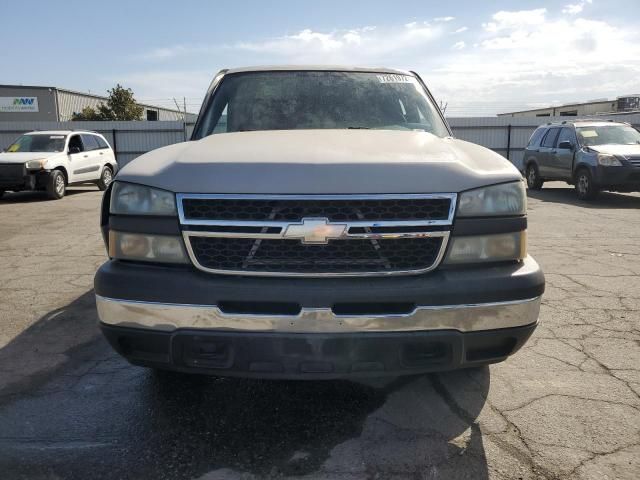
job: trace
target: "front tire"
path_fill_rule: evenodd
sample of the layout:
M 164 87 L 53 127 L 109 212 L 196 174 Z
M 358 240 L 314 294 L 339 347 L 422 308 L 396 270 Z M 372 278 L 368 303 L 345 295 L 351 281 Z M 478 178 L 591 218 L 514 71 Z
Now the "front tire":
M 582 168 L 577 172 L 575 180 L 575 187 L 577 196 L 581 200 L 592 200 L 598 196 L 599 190 L 595 184 L 592 177 L 591 173 L 588 169 Z
M 530 190 L 540 190 L 545 182 L 541 179 L 537 165 L 533 163 L 528 165 L 526 172 L 527 185 Z
M 63 198 L 66 192 L 66 185 L 65 178 L 62 172 L 58 170 L 53 170 L 49 175 L 46 186 L 46 190 L 48 198 L 54 200 Z
M 113 180 L 113 171 L 109 166 L 105 166 L 102 171 L 99 181 L 98 180 L 97 185 L 100 191 L 105 191 Z

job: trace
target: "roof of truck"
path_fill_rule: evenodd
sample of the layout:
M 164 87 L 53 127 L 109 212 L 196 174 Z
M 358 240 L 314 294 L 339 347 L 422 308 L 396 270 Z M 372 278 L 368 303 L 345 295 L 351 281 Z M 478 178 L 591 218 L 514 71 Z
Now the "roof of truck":
M 233 68 L 226 71 L 226 74 L 247 72 L 270 71 L 333 71 L 356 72 L 383 73 L 392 74 L 412 75 L 409 71 L 380 67 L 365 67 L 349 66 L 327 65 L 265 65 L 263 66 L 252 66 Z

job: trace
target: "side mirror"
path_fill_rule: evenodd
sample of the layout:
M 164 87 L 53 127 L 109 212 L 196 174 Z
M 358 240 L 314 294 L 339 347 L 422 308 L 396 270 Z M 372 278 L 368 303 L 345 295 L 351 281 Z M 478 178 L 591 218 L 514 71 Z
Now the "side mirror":
M 572 150 L 573 148 L 573 144 L 569 141 L 561 141 L 558 146 L 558 149 L 563 149 Z
M 70 147 L 69 148 L 69 154 L 76 154 L 81 152 L 80 147 L 76 146 L 72 146 Z

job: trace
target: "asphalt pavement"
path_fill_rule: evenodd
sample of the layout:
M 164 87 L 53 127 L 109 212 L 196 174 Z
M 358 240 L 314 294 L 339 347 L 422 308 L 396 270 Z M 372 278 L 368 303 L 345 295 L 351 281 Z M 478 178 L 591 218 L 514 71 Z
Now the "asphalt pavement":
M 93 272 L 106 258 L 98 226 L 99 193 L 95 188 L 73 189 L 61 201 L 49 201 L 37 193 L 9 194 L 0 201 L 0 479 L 242 479 L 295 477 L 343 479 L 638 479 L 640 468 L 640 195 L 606 193 L 592 203 L 578 202 L 572 189 L 554 182 L 539 192 L 529 192 L 529 251 L 543 267 L 547 280 L 539 327 L 527 345 L 507 362 L 489 367 L 373 382 L 307 382 L 243 380 L 156 373 L 130 365 L 113 353 L 98 332 L 92 288 Z

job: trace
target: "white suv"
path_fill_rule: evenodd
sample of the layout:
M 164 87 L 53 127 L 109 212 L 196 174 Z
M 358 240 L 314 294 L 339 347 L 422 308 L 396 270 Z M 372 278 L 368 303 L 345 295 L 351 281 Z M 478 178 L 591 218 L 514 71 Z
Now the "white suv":
M 44 190 L 52 200 L 63 198 L 67 185 L 90 183 L 96 184 L 100 190 L 105 190 L 111 182 L 117 170 L 117 164 L 113 150 L 102 135 L 89 131 L 35 131 L 24 134 L 0 154 L 0 197 L 7 191 Z

